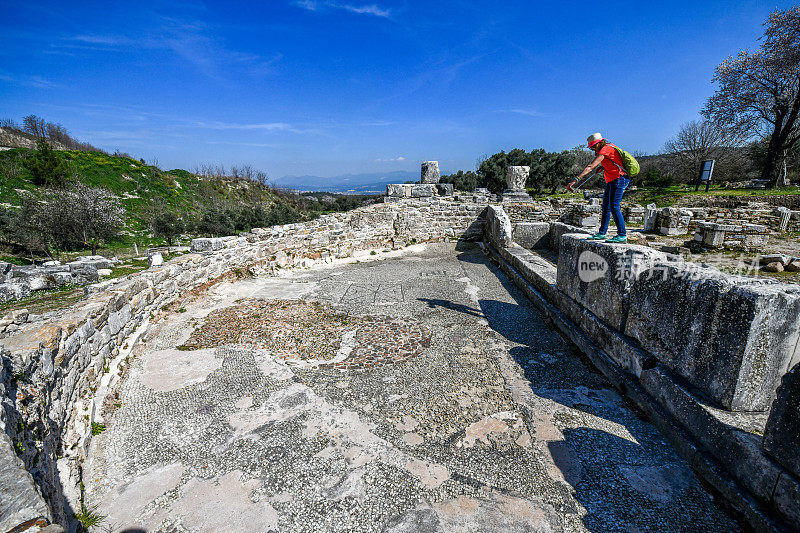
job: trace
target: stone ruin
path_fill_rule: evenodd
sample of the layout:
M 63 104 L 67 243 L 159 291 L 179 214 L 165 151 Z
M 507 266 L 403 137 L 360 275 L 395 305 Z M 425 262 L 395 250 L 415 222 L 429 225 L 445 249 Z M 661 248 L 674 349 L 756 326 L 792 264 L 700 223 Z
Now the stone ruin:
M 452 184 L 444 183 L 440 183 L 440 174 L 438 161 L 427 161 L 422 163 L 420 183 L 410 184 L 388 184 L 386 196 L 387 200 L 391 201 L 402 198 L 427 198 L 437 196 L 448 197 L 452 197 L 454 193 L 454 189 Z
M 509 166 L 506 179 L 507 187 L 502 196 L 502 203 L 524 203 L 532 200 L 526 189 L 526 183 L 530 173 L 530 166 Z
M 785 207 L 770 208 L 766 206 L 757 204 L 748 207 L 726 208 L 708 207 L 684 208 L 666 207 L 659 209 L 653 204 L 649 204 L 643 214 L 644 231 L 653 231 L 666 236 L 693 234 L 695 243 L 707 247 L 720 247 L 724 246 L 750 248 L 757 248 L 765 245 L 770 234 L 800 230 L 800 211 L 792 211 Z
M 800 289 L 795 285 L 726 274 L 706 265 L 684 262 L 680 257 L 635 245 L 612 245 L 587 239 L 587 231 L 558 222 L 543 225 L 532 240 L 529 227 L 519 235 L 501 206 L 489 206 L 485 234 L 486 244 L 503 269 L 565 336 L 569 338 L 656 424 L 697 473 L 718 490 L 755 530 L 780 531 L 800 526 L 800 465 L 796 448 L 800 438 Z M 545 246 L 558 252 L 557 265 L 552 265 L 536 252 Z M 600 274 L 589 275 L 588 260 L 605 267 Z
M 570 214 L 564 219 L 586 225 L 599 214 L 599 206 L 561 200 L 496 205 L 497 198 L 483 188 L 464 194 L 438 184 L 438 166 L 426 161 L 419 184 L 388 185 L 385 202 L 322 217 L 309 222 L 262 229 L 219 239 L 194 239 L 190 253 L 137 274 L 93 286 L 84 301 L 64 312 L 42 317 L 19 313 L 0 329 L 0 428 L 0 494 L 4 495 L 0 518 L 0 530 L 68 522 L 67 505 L 79 501 L 82 465 L 92 440 L 92 423 L 103 420 L 96 406 L 108 401 L 109 382 L 103 369 L 118 367 L 147 328 L 151 314 L 212 282 L 245 270 L 264 276 L 387 248 L 396 250 L 414 242 L 478 241 L 543 314 L 592 361 L 595 366 L 653 422 L 699 476 L 711 486 L 756 530 L 779 530 L 800 525 L 800 466 L 797 453 L 800 425 L 800 288 L 771 281 L 733 276 L 643 246 L 607 244 L 585 240 L 591 230 L 558 221 L 566 209 Z M 641 210 L 645 224 L 659 229 L 662 212 L 649 207 Z M 587 257 L 606 268 L 600 277 L 586 277 L 583 267 Z M 666 229 L 682 227 L 680 210 L 663 214 Z M 510 172 L 517 181 L 525 171 Z M 773 215 L 781 226 L 787 217 Z M 557 265 L 547 260 L 557 253 Z
M 73 261 L 62 265 L 59 261 L 51 261 L 39 266 L 35 265 L 21 266 L 0 262 L 0 302 L 24 298 L 30 295 L 32 291 L 58 288 L 69 284 L 82 285 L 97 282 L 101 275 L 109 275 L 114 264 L 111 260 L 101 256 L 82 256 Z

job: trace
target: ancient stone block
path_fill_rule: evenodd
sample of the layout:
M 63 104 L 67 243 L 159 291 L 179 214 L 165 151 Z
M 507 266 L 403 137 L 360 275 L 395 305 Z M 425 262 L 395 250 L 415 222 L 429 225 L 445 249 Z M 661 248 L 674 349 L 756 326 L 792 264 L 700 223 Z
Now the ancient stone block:
M 788 285 L 772 283 L 724 274 L 714 269 L 691 263 L 656 263 L 653 268 L 654 275 L 641 277 L 631 286 L 625 333 L 637 340 L 662 362 L 726 409 L 737 411 L 759 411 L 769 408 L 778 381 L 789 362 L 798 356 L 795 352 L 800 334 L 800 289 Z
M 0 509 L 0 531 L 22 531 L 18 526 L 29 521 L 33 523 L 39 517 L 50 517 L 50 511 L 38 491 L 33 479 L 24 466 L 23 462 L 17 457 L 10 437 L 4 431 L 0 433 L 0 492 L 3 496 L 3 503 Z M 33 526 L 32 530 L 40 528 Z
M 783 254 L 767 254 L 759 257 L 759 265 L 767 265 L 771 263 L 778 262 L 783 266 L 785 266 L 789 264 L 792 258 L 790 256 Z
M 800 477 L 800 364 L 795 364 L 793 368 L 782 377 L 781 383 L 777 390 L 777 398 L 773 404 L 765 430 L 764 447 L 768 454 L 780 463 L 796 476 Z
M 670 207 L 661 208 L 658 218 L 658 230 L 661 235 L 679 235 L 687 233 L 688 229 L 688 223 L 692 216 L 690 212 L 685 212 L 676 208 Z
M 386 196 L 391 197 L 403 197 L 407 196 L 406 192 L 407 190 L 404 184 L 388 184 L 387 189 Z
M 439 196 L 453 196 L 454 192 L 454 188 L 453 184 L 449 183 L 439 183 L 436 185 Z
M 773 497 L 773 504 L 789 524 L 800 524 L 800 482 L 796 477 L 784 472 L 778 480 L 775 486 Z
M 588 240 L 582 235 L 564 235 L 560 238 L 559 249 L 557 287 L 615 329 L 623 332 L 627 313 L 627 297 L 633 282 L 644 273 L 648 271 L 657 260 L 666 261 L 666 255 L 644 246 L 632 245 L 614 245 Z
M 512 244 L 512 228 L 510 220 L 504 210 L 501 206 L 495 206 L 489 205 L 487 211 L 487 217 L 485 226 L 486 238 L 498 248 L 506 247 Z
M 197 238 L 191 240 L 191 252 L 207 252 L 224 249 L 224 243 L 222 239 L 218 238 Z
M 424 161 L 421 166 L 421 184 L 435 184 L 439 183 L 440 179 L 440 173 L 439 168 L 438 161 Z
M 550 223 L 544 222 L 533 222 L 527 223 L 523 222 L 515 225 L 513 229 L 513 241 L 528 249 L 539 248 L 547 248 L 549 241 Z
M 569 207 L 561 217 L 562 221 L 567 224 L 583 228 L 595 228 L 599 227 L 601 206 L 597 205 L 577 204 Z
M 69 264 L 70 272 L 76 284 L 84 284 L 97 282 L 99 279 L 98 269 L 95 263 L 89 262 L 76 261 Z
M 109 269 L 114 267 L 112 261 L 102 256 L 95 255 L 93 256 L 80 256 L 74 261 L 68 264 L 70 265 L 76 263 L 88 264 L 92 265 L 97 269 Z
M 775 216 L 779 217 L 778 228 L 777 227 L 778 232 L 784 232 L 787 230 L 790 219 L 792 214 L 791 210 L 785 207 L 777 207 L 774 211 Z
M 550 227 L 548 236 L 549 248 L 558 253 L 559 245 L 559 241 L 562 235 L 569 234 L 574 234 L 591 235 L 592 233 L 584 229 L 561 222 L 554 221 L 550 223 Z
M 412 186 L 411 193 L 411 197 L 415 198 L 430 197 L 434 196 L 436 192 L 436 184 L 416 184 Z
M 160 252 L 156 252 L 148 257 L 149 268 L 157 267 L 163 264 L 164 262 L 163 256 Z

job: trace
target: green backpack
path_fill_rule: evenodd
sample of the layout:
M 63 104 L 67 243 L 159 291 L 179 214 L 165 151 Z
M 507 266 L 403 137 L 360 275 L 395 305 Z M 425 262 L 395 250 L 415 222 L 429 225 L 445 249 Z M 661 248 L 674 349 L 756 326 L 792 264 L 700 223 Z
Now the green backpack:
M 622 161 L 625 173 L 630 177 L 638 175 L 640 171 L 640 166 L 637 160 L 629 153 L 613 144 L 607 143 L 617 151 Z M 612 159 L 612 163 L 619 167 Z M 619 169 L 623 171 L 623 168 Z

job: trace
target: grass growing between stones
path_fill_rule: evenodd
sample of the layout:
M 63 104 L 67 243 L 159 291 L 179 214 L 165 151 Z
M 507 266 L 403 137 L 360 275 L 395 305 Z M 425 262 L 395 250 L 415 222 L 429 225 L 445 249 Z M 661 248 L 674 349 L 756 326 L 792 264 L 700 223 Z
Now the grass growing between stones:
M 70 284 L 59 288 L 37 291 L 30 296 L 19 300 L 7 302 L 0 304 L 0 314 L 4 314 L 8 312 L 22 309 L 26 309 L 33 314 L 41 314 L 50 311 L 64 308 L 74 304 L 83 298 L 84 292 L 82 287 L 77 287 Z
M 91 528 L 100 525 L 107 517 L 98 513 L 97 513 L 95 508 L 89 509 L 82 504 L 82 508 L 79 512 L 75 514 L 76 519 L 79 521 L 84 531 L 88 531 Z

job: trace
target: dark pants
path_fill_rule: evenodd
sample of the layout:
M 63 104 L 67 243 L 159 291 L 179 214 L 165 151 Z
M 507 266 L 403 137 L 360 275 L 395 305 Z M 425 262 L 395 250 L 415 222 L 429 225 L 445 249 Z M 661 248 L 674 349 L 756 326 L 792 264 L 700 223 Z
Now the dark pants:
M 625 188 L 629 185 L 630 181 L 624 174 L 618 178 L 606 184 L 602 206 L 602 217 L 599 232 L 603 234 L 607 232 L 610 220 L 609 220 L 612 215 L 618 231 L 618 236 L 626 236 L 626 231 L 624 219 L 620 209 L 620 204 Z

